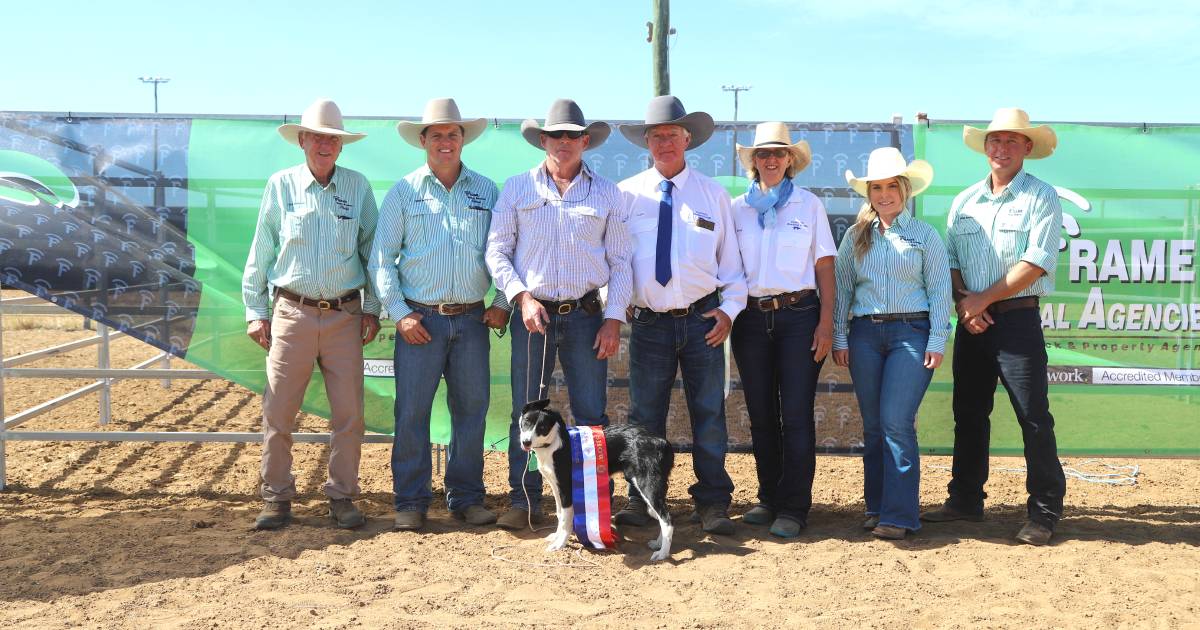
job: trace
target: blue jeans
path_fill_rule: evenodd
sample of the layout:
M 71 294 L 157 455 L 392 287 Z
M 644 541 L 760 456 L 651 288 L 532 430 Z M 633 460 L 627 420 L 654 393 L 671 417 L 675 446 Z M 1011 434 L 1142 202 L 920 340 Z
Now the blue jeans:
M 748 308 L 739 314 L 732 331 L 733 354 L 737 363 L 749 415 L 753 449 L 759 485 L 758 502 L 778 514 L 806 524 L 812 501 L 811 493 L 816 465 L 814 407 L 817 382 L 822 364 L 812 360 L 812 342 L 819 319 L 819 299 L 814 296 L 770 313 Z
M 692 314 L 680 317 L 643 311 L 643 317 L 634 319 L 630 336 L 630 366 L 629 370 L 631 407 L 630 423 L 642 426 L 655 435 L 666 438 L 666 421 L 677 372 L 681 371 L 693 437 L 692 457 L 697 482 L 688 489 L 697 506 L 708 505 L 729 507 L 733 484 L 724 466 L 728 445 L 724 403 L 725 360 L 722 347 L 709 347 L 703 337 L 715 325 L 715 319 L 702 318 L 699 314 L 717 307 L 717 297 L 710 297 L 701 302 Z M 631 501 L 641 501 L 640 495 L 631 491 Z
M 863 421 L 864 451 L 863 459 L 866 514 L 879 516 L 880 524 L 903 528 L 918 531 L 920 464 L 915 422 L 916 413 L 934 372 L 924 367 L 924 356 L 927 347 L 930 325 L 928 320 L 873 322 L 868 318 L 859 317 L 851 322 L 849 333 L 849 368 Z
M 570 411 L 576 425 L 608 426 L 608 418 L 606 414 L 607 360 L 596 359 L 597 350 L 592 347 L 603 322 L 603 312 L 589 314 L 580 308 L 565 315 L 549 312 L 550 321 L 546 326 L 546 335 L 528 332 L 517 308 L 510 325 L 512 344 L 511 354 L 512 408 L 508 445 L 510 497 L 513 508 L 537 510 L 540 505 L 543 484 L 540 472 L 527 470 L 529 455 L 520 448 L 518 419 L 524 406 L 528 401 L 549 397 L 548 389 L 555 366 L 556 357 L 561 362 L 569 396 Z M 543 374 L 548 387 L 539 392 Z M 538 369 L 544 354 L 546 362 Z M 524 473 L 524 491 L 521 485 Z
M 452 429 L 444 480 L 450 510 L 461 510 L 473 504 L 482 504 L 484 496 L 483 473 L 483 441 L 490 390 L 488 329 L 482 322 L 482 307 L 453 316 L 438 315 L 434 309 L 416 307 L 416 311 L 424 314 L 421 323 L 432 338 L 427 344 L 411 345 L 397 337 L 394 356 L 396 393 L 395 410 L 395 430 L 391 460 L 395 506 L 398 511 L 426 511 L 431 500 L 430 416 L 436 391 L 444 374 Z
M 977 514 L 982 512 L 986 494 L 983 489 L 989 475 L 990 414 L 992 410 L 997 380 L 1004 385 L 1022 431 L 1027 472 L 1027 513 L 1029 519 L 1053 529 L 1062 515 L 1066 481 L 1057 453 L 1054 425 L 1048 402 L 1047 356 L 1038 308 L 1026 308 L 993 315 L 994 324 L 978 336 L 970 334 L 960 324 L 956 332 L 953 365 L 954 382 L 953 401 L 955 432 L 952 471 L 948 504 L 960 510 Z

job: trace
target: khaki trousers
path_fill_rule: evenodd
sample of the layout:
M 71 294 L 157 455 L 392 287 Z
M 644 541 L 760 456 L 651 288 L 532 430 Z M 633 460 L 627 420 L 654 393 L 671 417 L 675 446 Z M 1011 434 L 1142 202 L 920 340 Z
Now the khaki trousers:
M 322 371 L 331 412 L 331 438 L 327 480 L 322 490 L 332 499 L 353 498 L 359 494 L 358 474 L 364 426 L 363 354 L 361 331 L 361 302 L 355 301 L 342 305 L 342 310 L 322 310 L 281 297 L 276 297 L 271 324 L 272 339 L 267 361 L 267 384 L 263 399 L 263 420 L 264 436 L 261 469 L 261 497 L 268 501 L 289 501 L 296 496 L 295 479 L 291 472 L 293 433 L 306 389 L 311 379 L 314 363 Z

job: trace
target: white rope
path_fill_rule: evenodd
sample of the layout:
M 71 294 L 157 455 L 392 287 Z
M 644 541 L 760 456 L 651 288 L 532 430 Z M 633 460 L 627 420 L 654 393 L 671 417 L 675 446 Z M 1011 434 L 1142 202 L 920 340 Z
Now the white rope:
M 1078 463 L 1077 467 L 1073 467 L 1066 461 L 1061 462 L 1065 476 L 1085 482 L 1090 483 L 1124 486 L 1132 486 L 1137 484 L 1137 478 L 1140 473 L 1140 466 L 1136 464 L 1128 465 L 1115 465 L 1096 459 L 1088 459 Z M 1009 467 L 991 468 L 991 472 L 1000 472 L 1025 474 L 1027 471 L 1026 467 Z M 1095 465 L 1105 468 L 1108 472 L 1091 472 L 1080 470 L 1080 466 Z M 930 465 L 929 469 L 952 470 L 950 466 L 938 465 Z

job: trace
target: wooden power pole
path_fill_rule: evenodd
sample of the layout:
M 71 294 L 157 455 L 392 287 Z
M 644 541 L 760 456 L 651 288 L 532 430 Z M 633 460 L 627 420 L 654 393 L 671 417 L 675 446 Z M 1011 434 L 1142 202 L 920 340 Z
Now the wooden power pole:
M 674 30 L 670 28 L 669 11 L 669 0 L 652 0 L 652 8 L 654 20 L 649 26 L 651 31 L 648 40 L 652 43 L 653 51 L 654 96 L 670 94 L 669 53 L 669 36 Z

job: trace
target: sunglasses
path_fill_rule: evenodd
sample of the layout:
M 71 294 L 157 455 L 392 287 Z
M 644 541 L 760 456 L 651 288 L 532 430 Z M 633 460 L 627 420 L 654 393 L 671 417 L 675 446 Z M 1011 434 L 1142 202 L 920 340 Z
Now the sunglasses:
M 585 135 L 585 131 L 577 131 L 557 130 L 555 131 L 551 131 L 543 132 L 543 134 L 553 139 L 560 139 L 566 137 L 573 140 L 578 139 L 584 135 Z
M 754 157 L 760 159 L 766 159 L 772 157 L 779 159 L 782 159 L 788 155 L 789 155 L 789 151 L 786 149 L 779 148 L 781 149 L 759 149 L 754 152 Z

